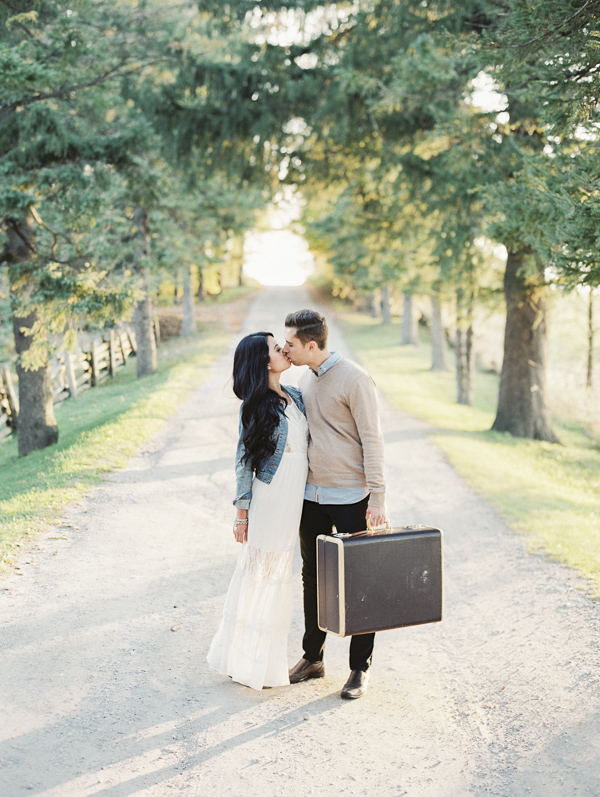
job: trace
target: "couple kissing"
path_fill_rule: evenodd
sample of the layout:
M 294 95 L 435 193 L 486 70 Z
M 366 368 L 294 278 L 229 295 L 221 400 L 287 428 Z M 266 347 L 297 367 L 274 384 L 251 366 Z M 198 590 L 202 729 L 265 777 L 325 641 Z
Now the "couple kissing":
M 257 690 L 325 677 L 324 657 L 326 633 L 318 627 L 316 545 L 318 535 L 364 531 L 368 517 L 374 526 L 386 523 L 383 451 L 376 386 L 366 370 L 328 349 L 327 319 L 316 311 L 307 309 L 289 314 L 285 320 L 285 346 L 280 346 L 270 332 L 257 332 L 242 338 L 235 351 L 233 369 L 233 391 L 241 401 L 237 453 L 234 537 L 242 546 L 225 601 L 222 619 L 207 656 L 210 667 L 234 680 Z M 292 558 L 298 530 L 300 537 L 305 627 L 302 659 L 288 671 L 287 644 L 292 612 Z M 349 654 L 350 675 L 340 694 L 343 699 L 356 699 L 367 691 L 375 634 L 352 635 Z M 292 365 L 307 367 L 298 388 L 280 384 L 280 377 Z

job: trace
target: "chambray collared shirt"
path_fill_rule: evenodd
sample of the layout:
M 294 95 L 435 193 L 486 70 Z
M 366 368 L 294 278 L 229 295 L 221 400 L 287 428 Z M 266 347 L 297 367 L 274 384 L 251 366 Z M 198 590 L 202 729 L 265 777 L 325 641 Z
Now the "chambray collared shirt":
M 367 487 L 324 487 L 316 485 L 306 484 L 304 499 L 321 504 L 340 505 L 350 505 L 361 501 L 370 493 Z M 315 373 L 318 378 L 325 374 L 329 369 L 333 367 L 342 359 L 342 355 L 338 352 L 332 352 L 329 358 L 320 365 Z
M 342 359 L 342 355 L 338 352 L 332 352 L 328 358 L 319 366 L 316 372 L 312 369 L 314 374 L 315 372 L 318 378 L 325 373 Z

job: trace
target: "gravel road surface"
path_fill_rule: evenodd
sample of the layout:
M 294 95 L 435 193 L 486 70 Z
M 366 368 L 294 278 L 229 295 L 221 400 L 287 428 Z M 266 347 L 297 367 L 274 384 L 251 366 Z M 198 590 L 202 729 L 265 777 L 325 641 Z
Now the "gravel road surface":
M 421 523 L 441 527 L 445 534 L 445 602 L 443 623 L 382 633 L 377 635 L 370 690 L 358 701 L 340 701 L 339 692 L 347 677 L 347 641 L 329 637 L 325 679 L 258 693 L 210 672 L 204 658 L 218 622 L 238 549 L 232 535 L 233 456 L 237 430 L 237 405 L 230 386 L 231 352 L 214 366 L 211 379 L 196 391 L 152 444 L 78 504 L 23 554 L 17 570 L 0 580 L 0 796 L 62 797 L 188 794 L 245 797 L 372 795 L 383 797 L 543 796 L 600 795 L 600 608 L 574 573 L 527 551 L 525 540 L 509 531 L 462 481 L 428 439 L 426 426 L 382 403 L 390 515 L 394 525 Z M 303 288 L 265 288 L 250 307 L 242 332 L 270 329 L 282 340 L 285 313 L 312 304 Z M 295 554 L 295 609 L 289 643 L 290 665 L 301 656 L 302 621 L 299 554 Z M 332 329 L 331 348 L 346 351 L 338 330 Z

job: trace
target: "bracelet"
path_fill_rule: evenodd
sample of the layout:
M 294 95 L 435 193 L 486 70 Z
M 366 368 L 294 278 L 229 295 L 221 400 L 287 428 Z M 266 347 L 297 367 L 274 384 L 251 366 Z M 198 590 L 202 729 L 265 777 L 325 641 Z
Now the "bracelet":
M 242 524 L 246 524 L 248 523 L 248 519 L 247 518 L 245 519 L 236 518 L 234 521 L 234 525 Z

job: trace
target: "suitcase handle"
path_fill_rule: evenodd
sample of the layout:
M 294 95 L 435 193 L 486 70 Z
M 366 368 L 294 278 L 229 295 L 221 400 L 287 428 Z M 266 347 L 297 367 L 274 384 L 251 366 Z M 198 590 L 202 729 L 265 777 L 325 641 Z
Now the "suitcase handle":
M 340 538 L 355 537 L 366 535 L 367 536 L 378 533 L 388 533 L 394 531 L 388 519 L 385 526 L 377 527 L 373 527 L 369 517 L 367 520 L 367 529 L 362 531 L 351 533 L 339 533 L 337 532 L 333 535 Z
M 386 521 L 385 526 L 373 527 L 369 516 L 367 519 L 367 533 L 371 534 L 377 531 L 392 531 L 392 527 L 390 522 L 387 518 Z
M 394 531 L 394 529 L 391 525 L 389 520 L 386 520 L 385 526 L 377 527 L 373 527 L 369 518 L 367 521 L 367 529 L 359 532 L 349 533 L 342 533 L 336 532 L 332 535 L 339 538 L 357 537 L 360 536 L 368 536 L 379 533 L 390 533 Z M 401 527 L 408 531 L 416 531 L 422 529 L 429 529 L 430 527 L 423 524 L 414 524 Z

